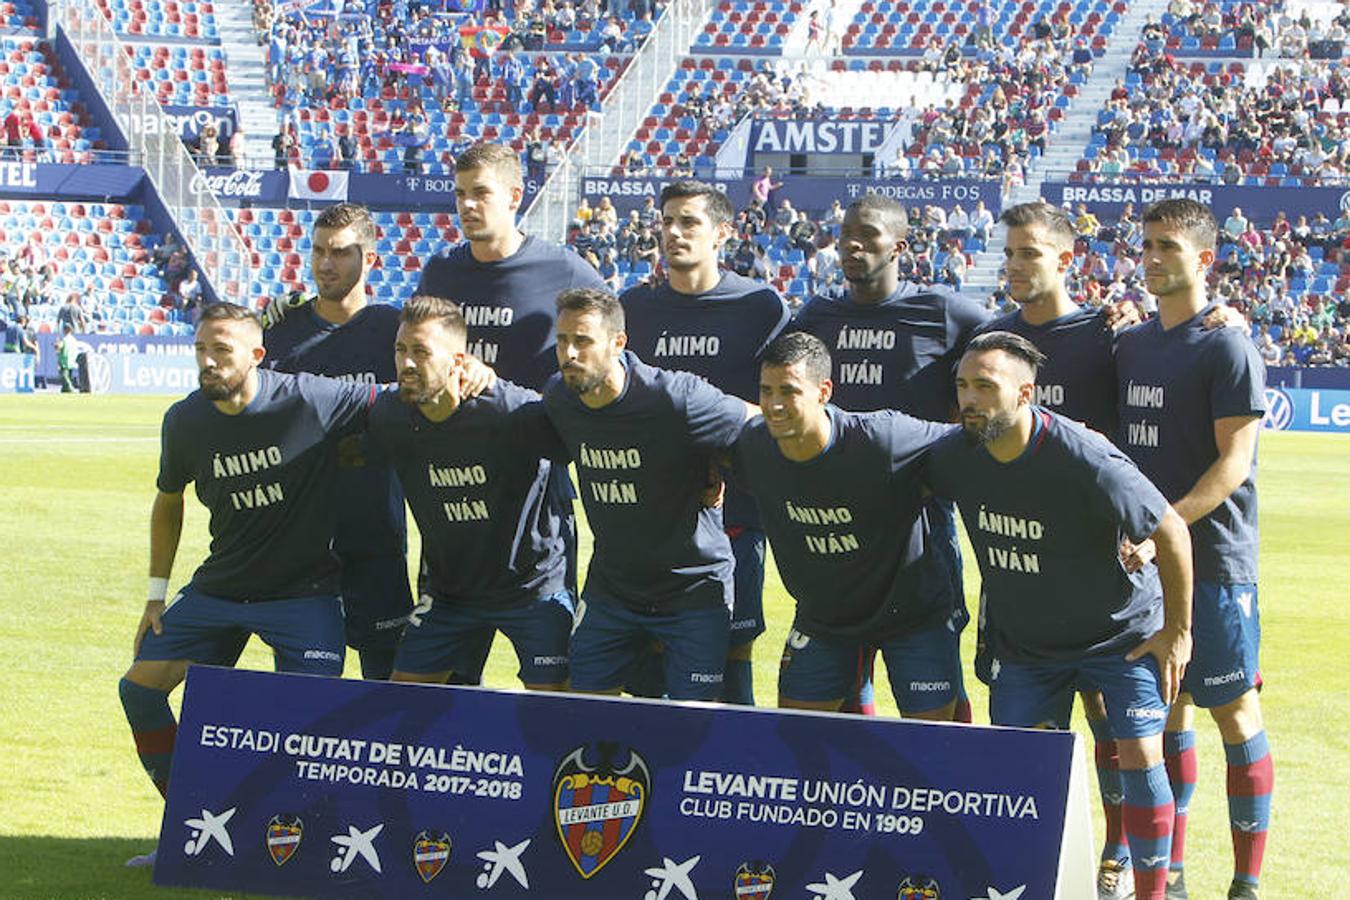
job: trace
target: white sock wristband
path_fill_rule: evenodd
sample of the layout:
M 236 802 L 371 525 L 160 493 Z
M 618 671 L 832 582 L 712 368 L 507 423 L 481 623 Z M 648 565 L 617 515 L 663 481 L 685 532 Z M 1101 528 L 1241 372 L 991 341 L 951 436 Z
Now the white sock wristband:
M 148 585 L 147 602 L 163 602 L 166 598 L 167 594 L 168 582 L 168 578 L 162 578 L 150 577 Z

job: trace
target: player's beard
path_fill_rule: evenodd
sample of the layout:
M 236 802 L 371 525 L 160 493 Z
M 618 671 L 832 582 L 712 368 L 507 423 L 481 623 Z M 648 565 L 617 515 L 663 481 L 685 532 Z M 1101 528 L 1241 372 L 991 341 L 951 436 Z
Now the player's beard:
M 400 378 L 398 394 L 401 401 L 410 405 L 426 405 L 434 403 L 446 389 L 447 381 L 444 377 L 433 376 L 430 378 L 418 376 L 411 385 L 405 384 Z
M 561 370 L 565 384 L 576 394 L 583 395 L 592 392 L 604 383 L 606 372 L 603 368 L 593 372 L 579 366 L 564 366 Z
M 236 378 L 230 379 L 220 376 L 218 370 L 199 371 L 199 389 L 203 396 L 212 401 L 226 401 L 238 395 L 242 390 L 247 378 L 247 372 L 240 373 Z M 208 380 L 208 373 L 217 376 Z
M 977 413 L 973 410 L 962 410 L 963 420 L 962 424 L 964 434 L 968 443 L 972 446 L 982 446 L 987 445 L 995 441 L 1015 425 L 1015 415 L 1005 411 L 998 412 L 985 416 L 982 423 L 975 425 L 964 420 L 964 416 Z

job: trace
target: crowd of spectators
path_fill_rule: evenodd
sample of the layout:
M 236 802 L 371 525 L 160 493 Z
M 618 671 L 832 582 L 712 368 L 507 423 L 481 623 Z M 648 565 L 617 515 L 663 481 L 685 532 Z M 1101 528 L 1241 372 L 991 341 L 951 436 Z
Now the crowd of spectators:
M 1350 366 L 1350 296 L 1342 286 L 1350 282 L 1341 272 L 1350 273 L 1350 210 L 1333 221 L 1320 213 L 1312 217 L 1279 215 L 1270 227 L 1260 228 L 1238 208 L 1221 222 L 1219 255 L 1210 273 L 1209 295 L 1242 312 L 1251 324 L 1253 337 L 1268 365 L 1325 365 Z M 1104 223 L 1079 203 L 1072 214 L 1079 236 L 1069 283 L 1071 294 L 1093 308 L 1125 300 L 1134 301 L 1150 314 L 1157 304 L 1145 289 L 1143 269 L 1138 263 L 1143 231 L 1137 209 L 1128 204 L 1117 220 Z M 992 308 L 1007 310 L 1015 307 L 1002 283 L 989 301 Z M 1319 275 L 1328 265 L 1339 274 Z
M 1118 80 L 1095 127 L 1096 137 L 1085 170 L 1102 175 L 1134 174 L 1149 177 L 1236 183 L 1289 178 L 1310 185 L 1341 182 L 1350 172 L 1350 123 L 1340 110 L 1350 99 L 1350 67 L 1340 61 L 1305 60 L 1275 63 L 1255 72 L 1237 63 L 1220 72 L 1210 72 L 1203 63 L 1185 63 L 1165 54 L 1152 54 L 1141 44 L 1133 59 L 1130 82 Z
M 634 52 L 651 30 L 666 5 L 660 0 L 494 0 L 476 12 L 457 12 L 409 0 L 346 0 L 335 15 L 312 7 L 278 15 L 267 0 L 255 0 L 255 26 L 266 51 L 268 82 L 277 111 L 276 160 L 313 167 L 357 167 L 363 156 L 357 137 L 346 124 L 324 124 L 316 128 L 314 159 L 300 159 L 300 108 L 343 107 L 355 98 L 407 99 L 406 109 L 387 128 L 390 138 L 405 148 L 405 169 L 436 141 L 426 130 L 426 110 L 432 106 L 448 114 L 476 109 L 475 87 L 503 86 L 508 106 L 515 112 L 551 112 L 599 106 L 602 55 Z M 574 39 L 579 30 L 590 36 L 578 44 Z
M 1142 33 L 1151 53 L 1158 53 L 1166 49 L 1185 50 L 1188 39 L 1198 49 L 1211 52 L 1229 49 L 1223 40 L 1232 37 L 1231 49 L 1242 55 L 1269 56 L 1298 60 L 1310 57 L 1334 58 L 1341 56 L 1350 24 L 1350 6 L 1343 6 L 1336 16 L 1327 19 L 1313 18 L 1305 7 L 1297 16 L 1287 12 L 1284 3 L 1236 2 L 1229 0 L 1198 2 L 1194 0 L 1172 0 L 1160 21 L 1149 19 Z
M 838 243 L 845 210 L 838 199 L 824 212 L 794 208 L 789 199 L 766 202 L 756 199 L 736 214 L 733 236 L 723 245 L 721 262 L 725 269 L 775 285 L 794 308 L 814 294 L 836 290 L 844 284 Z M 594 208 L 584 198 L 577 209 L 568 239 L 573 249 L 596 268 L 616 294 L 635 281 L 660 277 L 660 214 L 653 197 L 646 198 L 642 206 L 621 217 L 607 196 L 602 197 Z M 903 278 L 920 282 L 946 284 L 960 291 L 966 279 L 976 246 L 967 243 L 974 238 L 981 248 L 993 231 L 994 217 L 981 201 L 968 211 L 957 204 L 950 213 L 937 205 L 913 207 L 907 245 L 897 261 Z

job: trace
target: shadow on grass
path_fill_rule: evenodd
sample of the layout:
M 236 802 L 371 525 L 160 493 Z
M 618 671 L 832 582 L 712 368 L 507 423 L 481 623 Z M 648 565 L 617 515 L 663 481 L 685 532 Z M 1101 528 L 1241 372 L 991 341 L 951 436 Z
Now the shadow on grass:
M 259 897 L 264 895 L 160 887 L 154 886 L 150 868 L 127 869 L 125 861 L 153 848 L 153 840 L 146 838 L 75 838 L 37 835 L 19 836 L 0 835 L 0 898 L 7 900 L 137 900 L 148 898 L 155 900 L 240 898 Z

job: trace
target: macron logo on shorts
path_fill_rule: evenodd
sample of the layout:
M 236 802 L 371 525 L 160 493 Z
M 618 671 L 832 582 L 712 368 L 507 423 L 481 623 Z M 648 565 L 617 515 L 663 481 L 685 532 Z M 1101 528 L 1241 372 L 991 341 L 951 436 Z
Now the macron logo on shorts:
M 1165 709 L 1127 708 L 1126 713 L 1127 718 L 1134 719 L 1159 720 L 1166 718 L 1169 712 Z
M 334 651 L 312 649 L 304 651 L 303 658 L 308 659 L 335 661 L 342 661 L 342 656 Z
M 723 673 L 699 673 L 695 672 L 690 674 L 691 683 L 704 684 L 721 684 L 724 678 Z
M 951 681 L 911 681 L 909 684 L 909 690 L 913 692 L 944 692 L 951 689 Z
M 1240 669 L 1226 674 L 1216 676 L 1206 677 L 1203 680 L 1204 685 L 1209 687 L 1225 685 L 1245 679 L 1245 670 Z

